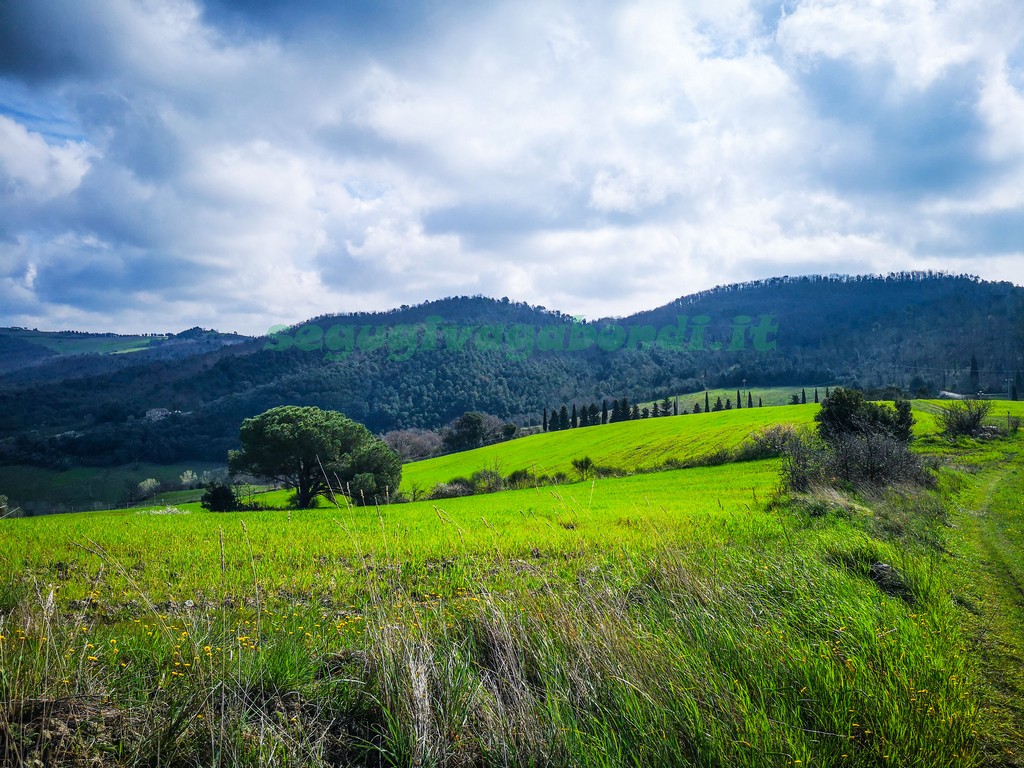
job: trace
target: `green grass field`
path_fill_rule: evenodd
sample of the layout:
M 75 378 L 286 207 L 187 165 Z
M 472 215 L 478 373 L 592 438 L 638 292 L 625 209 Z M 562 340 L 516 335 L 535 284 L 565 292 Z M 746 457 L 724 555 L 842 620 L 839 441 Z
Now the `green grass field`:
M 919 405 L 918 443 L 944 464 L 936 490 L 822 490 L 807 498 L 779 496 L 778 460 L 723 464 L 446 500 L 368 507 L 213 514 L 193 505 L 0 521 L 0 750 L 5 764 L 188 765 L 684 766 L 693 765 L 1009 766 L 1019 764 L 1021 667 L 1020 514 L 1022 435 L 983 442 L 939 438 L 927 403 Z M 814 405 L 649 420 L 537 436 L 461 455 L 462 463 L 416 469 L 424 479 L 476 471 L 478 461 L 540 460 L 555 468 L 584 453 L 645 468 L 674 456 L 732 446 L 773 420 L 811 422 Z
M 808 403 L 813 402 L 815 385 L 787 387 L 712 389 L 708 390 L 708 398 L 712 406 L 720 397 L 724 404 L 727 399 L 731 401 L 734 408 L 737 389 L 741 389 L 742 406 L 746 408 L 748 391 L 756 408 L 760 399 L 763 407 L 789 405 L 793 394 L 800 396 L 802 390 L 806 391 Z M 695 402 L 703 410 L 705 405 L 704 390 L 670 396 L 670 401 L 678 398 L 680 411 L 687 410 L 692 414 Z M 640 408 L 653 407 L 655 400 L 636 403 Z M 822 384 L 818 389 L 820 398 L 824 398 L 826 387 Z M 663 401 L 658 399 L 659 404 Z
M 408 491 L 416 487 L 428 491 L 434 484 L 458 477 L 466 477 L 482 469 L 495 469 L 504 475 L 523 468 L 537 475 L 561 473 L 574 477 L 572 460 L 588 456 L 597 464 L 629 472 L 657 467 L 669 461 L 684 461 L 701 457 L 718 450 L 736 448 L 753 432 L 776 423 L 811 424 L 818 405 L 809 404 L 800 406 L 770 407 L 630 421 L 564 431 L 543 433 L 477 449 L 407 464 L 403 468 L 402 489 Z

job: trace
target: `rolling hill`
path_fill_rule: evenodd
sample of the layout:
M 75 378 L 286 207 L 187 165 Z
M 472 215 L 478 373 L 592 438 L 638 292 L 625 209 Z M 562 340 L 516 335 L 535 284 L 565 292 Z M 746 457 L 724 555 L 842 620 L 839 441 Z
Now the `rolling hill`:
M 244 340 L 167 359 L 156 359 L 157 348 L 123 354 L 62 357 L 0 376 L 0 462 L 61 468 L 86 464 L 110 466 L 138 462 L 220 461 L 236 443 L 239 423 L 245 418 L 286 402 L 341 410 L 378 433 L 401 427 L 436 427 L 469 410 L 481 410 L 523 425 L 540 424 L 541 410 L 626 396 L 633 403 L 710 388 L 765 387 L 806 383 L 859 385 L 866 388 L 894 387 L 916 394 L 933 394 L 940 389 L 1008 390 L 1015 379 L 1024 390 L 1024 288 L 965 277 L 913 273 L 878 277 L 815 277 L 783 278 L 713 289 L 631 317 L 579 322 L 562 313 L 515 302 L 474 297 L 451 298 L 386 312 L 325 316 L 291 328 L 276 328 L 266 339 Z M 170 416 L 154 422 L 145 416 L 152 409 L 165 409 Z M 972 358 L 978 363 L 976 379 L 970 375 Z

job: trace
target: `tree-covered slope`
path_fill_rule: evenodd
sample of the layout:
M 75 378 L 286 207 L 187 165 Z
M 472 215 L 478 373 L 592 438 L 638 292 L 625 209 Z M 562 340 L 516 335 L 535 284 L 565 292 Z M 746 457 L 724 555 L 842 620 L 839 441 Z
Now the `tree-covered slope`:
M 58 466 L 146 461 L 219 460 L 236 444 L 240 420 L 282 403 L 338 409 L 377 432 L 408 426 L 436 427 L 469 410 L 485 411 L 522 424 L 540 424 L 543 409 L 624 397 L 634 403 L 709 387 L 735 388 L 807 383 L 894 386 L 923 394 L 945 389 L 1005 390 L 1024 365 L 1024 289 L 1009 284 L 940 275 L 909 274 L 886 277 L 782 278 L 703 292 L 631 317 L 579 322 L 564 314 L 516 302 L 475 297 L 452 298 L 384 312 L 319 317 L 296 327 L 275 329 L 270 336 L 164 361 L 133 354 L 139 362 L 119 360 L 120 369 L 55 380 L 0 377 L 0 461 Z M 145 416 L 151 409 L 167 409 L 169 416 L 153 421 Z M 971 378 L 972 357 L 978 374 Z

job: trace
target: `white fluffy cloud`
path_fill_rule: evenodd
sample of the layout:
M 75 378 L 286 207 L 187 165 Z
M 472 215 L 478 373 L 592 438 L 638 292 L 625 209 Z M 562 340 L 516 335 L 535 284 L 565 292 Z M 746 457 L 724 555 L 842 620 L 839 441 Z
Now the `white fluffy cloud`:
M 310 2 L 293 6 L 200 0 L 13 0 L 0 14 L 0 116 L 0 323 L 153 331 L 199 324 L 251 332 L 325 312 L 389 307 L 457 293 L 503 295 L 590 316 L 627 314 L 715 284 L 785 273 L 934 268 L 1019 280 L 1021 246 L 1005 234 L 1024 223 L 1024 10 L 1013 0 L 979 4 L 961 0 L 796 0 L 779 5 L 763 0 L 548 3 L 526 10 L 521 3 L 497 2 L 466 8 L 441 0 L 415 8 Z

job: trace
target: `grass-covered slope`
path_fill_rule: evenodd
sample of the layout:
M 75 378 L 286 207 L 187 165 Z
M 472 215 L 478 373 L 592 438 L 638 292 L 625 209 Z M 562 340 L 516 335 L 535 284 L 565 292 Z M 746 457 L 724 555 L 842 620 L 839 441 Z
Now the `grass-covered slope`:
M 416 487 L 427 490 L 435 484 L 457 477 L 466 477 L 482 469 L 497 469 L 503 476 L 523 468 L 536 475 L 573 474 L 572 460 L 588 456 L 598 465 L 628 472 L 657 467 L 671 461 L 683 462 L 705 456 L 719 450 L 736 448 L 752 433 L 777 423 L 810 424 L 819 406 L 808 405 L 771 407 L 725 411 L 703 414 L 644 419 L 533 435 L 507 442 L 404 465 L 402 488 L 406 490 Z
M 446 500 L 375 507 L 211 514 L 196 507 L 0 521 L 0 763 L 9 764 L 324 766 L 706 766 L 832 765 L 1010 766 L 1018 764 L 1021 599 L 1015 589 L 1022 534 L 1017 513 L 1024 435 L 984 443 L 943 441 L 919 426 L 931 453 L 949 460 L 936 490 L 824 491 L 809 499 L 776 498 L 778 461 L 735 463 Z M 620 449 L 644 447 L 655 430 L 700 421 L 693 416 L 621 425 Z M 708 415 L 706 424 L 748 429 L 773 410 Z M 551 435 L 597 453 L 585 440 L 612 427 Z M 774 411 L 812 415 L 812 406 Z

